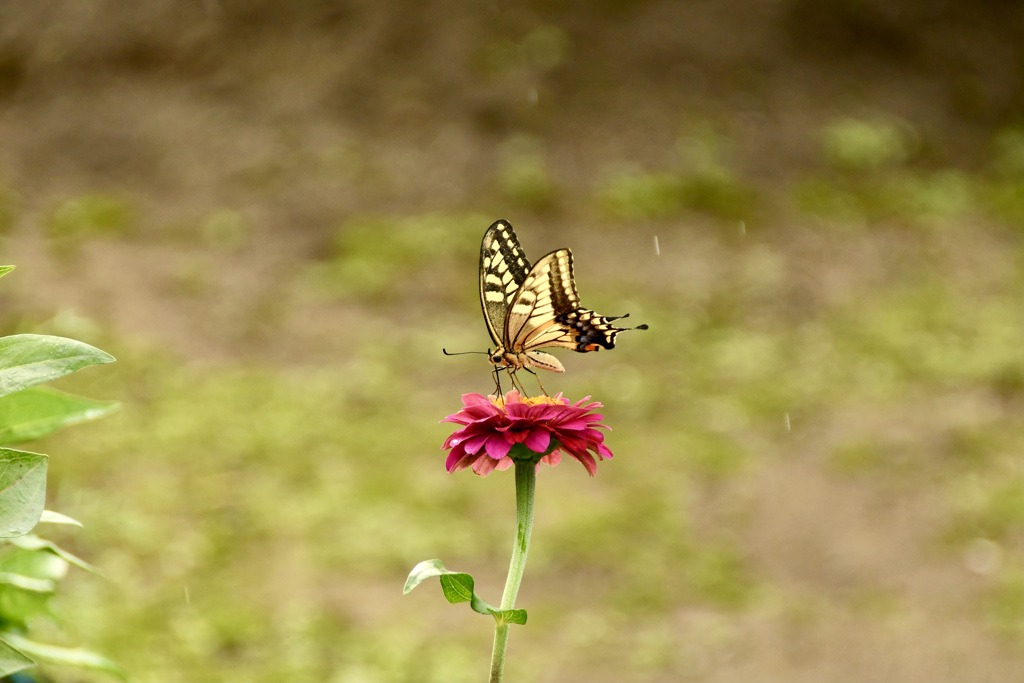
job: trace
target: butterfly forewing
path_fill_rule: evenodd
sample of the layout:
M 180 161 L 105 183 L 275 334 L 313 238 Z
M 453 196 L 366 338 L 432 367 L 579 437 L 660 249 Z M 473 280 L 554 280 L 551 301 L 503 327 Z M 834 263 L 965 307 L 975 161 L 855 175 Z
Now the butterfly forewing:
M 531 270 L 531 266 L 522 249 L 510 224 L 502 219 L 489 226 L 482 240 L 479 280 L 481 303 L 488 329 L 493 342 L 499 346 L 502 342 L 510 305 Z
M 578 307 L 579 302 L 572 276 L 572 255 L 568 249 L 561 249 L 545 256 L 534 266 L 524 281 L 511 305 L 507 315 L 504 339 L 505 347 L 518 353 L 551 345 L 558 345 L 558 340 L 565 336 L 567 330 L 557 321 L 560 315 L 567 314 Z

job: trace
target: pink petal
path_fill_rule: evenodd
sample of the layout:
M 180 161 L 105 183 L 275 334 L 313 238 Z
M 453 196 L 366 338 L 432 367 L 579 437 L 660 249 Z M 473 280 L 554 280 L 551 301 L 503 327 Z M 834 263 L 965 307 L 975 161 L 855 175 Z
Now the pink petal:
M 499 461 L 494 460 L 490 458 L 480 458 L 474 463 L 472 468 L 475 473 L 481 476 L 485 476 L 491 472 L 495 468 Z
M 505 432 L 505 438 L 513 444 L 521 443 L 525 441 L 529 435 L 529 430 L 521 430 L 519 431 L 509 431 Z
M 604 406 L 599 402 L 593 402 L 584 406 L 583 404 L 591 398 L 590 396 L 587 396 L 573 404 L 575 408 L 581 408 L 586 411 L 590 412 L 588 411 Z
M 560 432 L 556 434 L 558 438 L 565 450 L 571 453 L 584 452 L 587 450 L 587 444 L 585 440 L 581 439 L 574 435 L 566 434 Z
M 483 421 L 489 419 L 498 419 L 502 415 L 501 410 L 490 404 L 485 405 L 477 405 L 469 406 L 460 411 L 457 415 L 463 418 L 468 418 L 474 422 Z
M 508 454 L 512 444 L 506 439 L 501 436 L 490 436 L 486 441 L 486 451 L 488 456 L 495 459 L 504 458 Z
M 466 427 L 451 434 L 446 440 L 442 448 L 447 448 L 455 446 L 481 434 L 479 430 L 474 429 L 470 427 Z
M 558 465 L 561 459 L 562 450 L 556 449 L 549 454 L 541 458 L 539 462 L 542 462 L 552 467 Z
M 513 390 L 509 391 L 504 398 L 506 410 L 509 403 L 522 403 L 522 398 L 518 390 Z
M 510 415 L 507 423 L 500 426 L 495 426 L 495 429 L 502 432 L 507 432 L 510 430 L 517 430 L 521 429 L 525 426 L 527 426 L 533 421 L 524 418 Z
M 486 434 L 482 435 L 477 435 L 467 440 L 462 444 L 466 452 L 473 454 L 477 454 L 490 437 Z
M 472 465 L 476 461 L 482 457 L 477 455 L 466 454 L 456 462 L 455 462 L 450 471 L 459 471 Z
M 448 455 L 445 465 L 448 472 L 452 471 L 456 464 L 461 458 L 463 454 L 457 450 L 452 450 Z
M 519 418 L 528 418 L 532 417 L 531 406 L 524 403 L 508 403 L 506 405 L 505 414 L 509 417 L 514 419 Z
M 597 464 L 594 458 L 588 453 L 585 452 L 581 454 L 571 453 L 571 455 L 584 465 L 591 477 L 594 476 L 597 470 Z
M 536 453 L 542 453 L 546 451 L 550 443 L 550 432 L 545 429 L 536 427 L 530 430 L 524 441 L 526 447 Z

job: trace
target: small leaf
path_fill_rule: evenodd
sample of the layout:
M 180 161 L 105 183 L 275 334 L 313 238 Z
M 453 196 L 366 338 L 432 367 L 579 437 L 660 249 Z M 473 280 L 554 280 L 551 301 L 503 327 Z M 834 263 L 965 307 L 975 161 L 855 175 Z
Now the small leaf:
M 471 601 L 473 597 L 474 581 L 470 575 L 463 573 L 446 573 L 439 577 L 443 592 L 446 598 L 450 603 L 455 604 L 460 602 Z
M 25 550 L 45 550 L 55 555 L 65 561 L 80 568 L 93 573 L 100 573 L 97 569 L 88 563 L 74 555 L 64 550 L 52 542 L 44 540 L 33 534 L 27 534 L 16 538 L 9 539 L 10 543 Z
M 128 680 L 128 676 L 121 667 L 111 660 L 93 652 L 80 648 L 69 648 L 39 643 L 11 633 L 4 633 L 1 638 L 25 653 L 39 659 L 55 664 L 81 667 L 99 670 L 112 674 L 123 680 Z
M 447 600 L 453 604 L 469 601 L 473 610 L 483 614 L 493 614 L 496 610 L 477 596 L 474 591 L 474 580 L 470 574 L 448 571 L 440 560 L 435 559 L 422 562 L 414 567 L 408 578 L 403 592 L 406 594 L 426 579 L 435 576 L 439 577 L 443 592 Z
M 494 618 L 500 622 L 517 624 L 521 625 L 525 625 L 527 621 L 527 611 L 524 609 L 513 609 L 511 610 L 498 610 L 493 612 Z
M 65 524 L 77 526 L 81 528 L 83 527 L 82 523 L 70 517 L 54 511 L 44 509 L 41 517 L 39 521 L 43 523 Z
M 16 267 L 12 265 L 8 265 L 6 266 L 0 266 L 0 277 L 1 277 L 11 271 Z
M 113 401 L 100 401 L 68 394 L 46 387 L 33 387 L 0 397 L 0 445 L 29 441 L 43 437 L 65 426 L 101 417 L 116 409 L 120 405 Z
M 440 560 L 434 559 L 418 563 L 409 574 L 402 593 L 407 594 L 425 580 L 435 576 L 439 577 L 443 593 L 450 603 L 470 602 L 471 608 L 478 613 L 491 615 L 500 622 L 526 624 L 526 610 L 500 610 L 483 601 L 474 591 L 475 582 L 470 574 L 448 571 Z
M 56 586 L 54 580 L 35 578 L 11 572 L 2 571 L 0 574 L 0 584 L 10 585 L 23 590 L 41 593 L 54 593 Z
M 408 577 L 403 590 L 403 594 L 407 594 L 426 579 L 446 573 L 447 571 L 442 562 L 437 559 L 421 561 L 413 568 Z
M 11 538 L 27 534 L 38 522 L 44 509 L 47 465 L 47 456 L 39 454 L 4 448 L 0 448 L 0 538 Z
M 40 383 L 51 381 L 90 365 L 113 362 L 114 358 L 108 354 L 85 343 L 66 338 L 46 335 L 24 334 L 0 337 L 0 397 Z
M 36 662 L 7 642 L 6 643 L 6 633 L 0 640 L 0 676 L 6 677 L 16 672 L 35 665 Z

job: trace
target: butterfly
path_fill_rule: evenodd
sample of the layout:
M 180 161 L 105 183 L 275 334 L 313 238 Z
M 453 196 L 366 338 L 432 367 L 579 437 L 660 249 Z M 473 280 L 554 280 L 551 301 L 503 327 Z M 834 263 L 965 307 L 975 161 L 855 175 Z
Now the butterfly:
M 507 370 L 515 386 L 515 372 L 524 369 L 534 374 L 533 367 L 560 373 L 565 369 L 557 358 L 538 349 L 547 347 L 564 347 L 581 353 L 613 348 L 618 333 L 632 329 L 648 329 L 646 324 L 631 328 L 617 328 L 612 322 L 628 316 L 605 317 L 581 306 L 573 275 L 572 252 L 565 248 L 547 254 L 531 267 L 511 225 L 506 220 L 497 220 L 484 233 L 481 246 L 479 281 L 481 305 L 489 334 L 496 348 L 489 353 L 489 361 L 495 368 L 495 381 L 500 370 Z

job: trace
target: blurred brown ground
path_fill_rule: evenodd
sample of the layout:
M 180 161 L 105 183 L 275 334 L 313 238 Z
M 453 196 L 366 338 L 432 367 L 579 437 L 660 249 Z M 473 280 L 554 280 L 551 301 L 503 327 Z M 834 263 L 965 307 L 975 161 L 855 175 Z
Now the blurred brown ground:
M 275 287 L 296 260 L 323 254 L 341 220 L 357 212 L 410 213 L 461 205 L 501 217 L 508 209 L 495 190 L 501 142 L 518 133 L 537 139 L 569 199 L 582 197 L 608 165 L 623 162 L 656 169 L 672 162 L 677 138 L 690 122 L 721 121 L 733 141 L 727 162 L 744 180 L 771 191 L 818 164 L 816 130 L 835 115 L 883 113 L 913 121 L 925 138 L 944 141 L 933 163 L 972 169 L 986 159 L 993 131 L 1019 119 L 1024 107 L 1024 31 L 1021 4 L 1009 0 L 973 3 L 777 1 L 495 3 L 243 2 L 156 0 L 150 2 L 6 3 L 0 9 L 0 180 L 20 193 L 20 229 L 42 220 L 58 201 L 89 191 L 129 196 L 140 206 L 142 232 L 153 236 L 197 223 L 221 206 L 240 211 L 259 239 L 224 267 L 222 324 L 192 333 L 203 317 L 186 305 L 157 313 L 147 304 L 187 256 L 165 254 L 161 244 L 106 245 L 69 272 L 26 272 L 55 286 L 51 302 L 80 309 L 94 292 L 106 300 L 104 311 L 89 311 L 122 330 L 145 332 L 191 354 L 233 355 L 237 348 L 231 311 L 245 311 L 254 289 Z M 501 56 L 537 27 L 554 27 L 552 67 Z
M 315 2 L 184 0 L 61 2 L 43 1 L 0 4 L 0 184 L 16 189 L 19 212 L 2 247 L 19 274 L 1 300 L 12 309 L 38 315 L 71 307 L 117 333 L 166 345 L 184 358 L 215 362 L 254 356 L 278 362 L 317 362 L 326 336 L 344 333 L 352 319 L 316 315 L 316 303 L 294 314 L 274 309 L 270 301 L 304 264 L 329 252 L 337 227 L 348 217 L 364 213 L 407 214 L 460 208 L 520 222 L 498 190 L 497 171 L 503 143 L 519 133 L 538 141 L 565 195 L 557 207 L 529 217 L 532 233 L 556 229 L 584 239 L 591 216 L 581 206 L 602 172 L 623 161 L 654 170 L 673 164 L 676 140 L 691 122 L 717 121 L 729 132 L 729 167 L 768 196 L 798 174 L 812 172 L 821 164 L 815 131 L 838 115 L 882 113 L 912 121 L 925 139 L 944 142 L 924 155 L 933 165 L 975 170 L 985 162 L 994 130 L 1019 122 L 1024 111 L 1024 5 L 1012 0 L 981 2 L 764 0 L 521 3 Z M 847 489 L 794 459 L 760 480 L 764 503 L 746 541 L 767 572 L 794 582 L 834 582 L 880 571 L 872 561 L 884 556 L 895 576 L 880 582 L 935 592 L 960 590 L 948 571 L 923 569 L 907 558 L 918 525 L 914 509 L 880 508 L 868 489 L 839 512 L 851 557 L 813 557 L 837 517 L 821 513 Z M 901 622 L 857 640 L 858 620 L 836 622 L 804 643 L 754 620 L 745 625 L 751 650 L 703 673 L 707 680 L 902 680 L 934 680 L 945 671 L 934 659 L 948 649 L 964 659 L 952 679 L 1022 680 L 1019 660 L 977 631 Z M 130 197 L 139 212 L 134 238 L 88 242 L 77 259 L 50 255 L 38 227 L 61 200 L 95 192 Z M 202 240 L 204 221 L 226 207 L 242 216 L 254 236 L 227 256 Z M 206 297 L 180 294 L 183 273 L 197 263 L 217 270 Z M 523 37 L 537 31 L 551 62 L 518 62 L 506 55 Z M 679 614 L 679 631 L 713 632 L 720 616 L 695 610 Z M 870 653 L 891 635 L 903 653 L 872 670 Z M 252 322 L 265 308 L 274 325 L 287 323 L 287 336 Z M 791 557 L 843 568 L 820 576 Z M 931 642 L 913 642 L 920 632 L 935 636 Z

